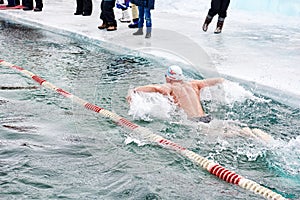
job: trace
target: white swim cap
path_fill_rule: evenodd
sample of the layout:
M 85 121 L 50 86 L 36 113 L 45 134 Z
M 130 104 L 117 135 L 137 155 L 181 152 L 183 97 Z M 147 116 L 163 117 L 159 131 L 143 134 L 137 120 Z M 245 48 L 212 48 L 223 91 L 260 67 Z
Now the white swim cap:
M 169 67 L 165 75 L 169 78 L 173 80 L 182 80 L 183 78 L 182 70 L 179 66 L 173 65 Z

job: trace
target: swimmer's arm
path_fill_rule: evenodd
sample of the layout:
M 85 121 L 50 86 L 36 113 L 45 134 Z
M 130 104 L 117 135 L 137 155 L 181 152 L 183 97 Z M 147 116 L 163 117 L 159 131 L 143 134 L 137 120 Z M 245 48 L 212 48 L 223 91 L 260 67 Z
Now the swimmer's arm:
M 164 95 L 168 95 L 170 93 L 167 87 L 166 87 L 159 85 L 145 85 L 147 86 L 142 86 L 138 87 L 133 90 L 135 92 L 155 92 L 160 93 Z
M 197 85 L 197 87 L 201 89 L 202 88 L 216 85 L 224 82 L 224 79 L 222 78 L 208 78 L 210 79 L 200 80 L 196 80 L 192 82 Z
M 168 95 L 170 94 L 170 90 L 166 87 L 159 85 L 145 85 L 147 86 L 142 86 L 138 87 L 131 91 L 134 93 L 139 92 L 156 92 L 164 95 Z M 129 103 L 131 102 L 131 95 L 129 94 L 126 98 Z

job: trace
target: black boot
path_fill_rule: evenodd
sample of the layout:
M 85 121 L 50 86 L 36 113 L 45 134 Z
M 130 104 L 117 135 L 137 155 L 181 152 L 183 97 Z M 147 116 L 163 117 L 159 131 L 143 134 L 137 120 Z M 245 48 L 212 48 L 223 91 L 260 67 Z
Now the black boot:
M 34 12 L 41 12 L 42 10 L 42 8 L 36 7 L 34 8 Z
M 212 17 L 208 15 L 207 16 L 204 23 L 202 27 L 203 31 L 206 32 L 208 28 L 208 26 L 211 22 L 213 17 Z
M 127 26 L 130 28 L 138 28 L 138 24 L 139 18 L 134 19 L 132 20 L 133 22 Z
M 29 7 L 28 7 L 24 7 L 23 10 L 25 11 L 29 11 L 34 9 Z
M 34 9 L 35 12 L 41 12 L 43 8 L 43 3 L 40 1 L 36 1 L 36 7 Z
M 92 13 L 92 11 L 83 11 L 82 16 L 90 16 Z
M 0 4 L 4 4 L 4 0 L 0 0 Z
M 216 29 L 214 32 L 216 34 L 218 34 L 222 32 L 223 25 L 224 23 L 224 19 L 226 18 L 220 18 L 219 16 Z
M 83 11 L 75 10 L 77 11 L 73 14 L 76 15 L 82 15 L 83 13 Z

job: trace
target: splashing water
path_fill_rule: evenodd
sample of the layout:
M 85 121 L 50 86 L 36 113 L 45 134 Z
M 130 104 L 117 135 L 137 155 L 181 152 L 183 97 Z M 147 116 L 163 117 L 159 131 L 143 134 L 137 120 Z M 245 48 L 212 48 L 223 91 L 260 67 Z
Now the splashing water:
M 299 163 L 300 157 L 299 158 L 300 152 L 300 148 L 299 150 L 300 142 L 300 136 L 297 137 L 287 142 L 279 140 L 278 140 L 274 142 L 270 145 L 270 148 L 272 152 L 272 158 L 269 163 L 270 163 L 270 167 L 275 169 L 279 171 L 287 176 L 290 176 L 294 178 L 294 179 L 298 179 L 299 184 L 300 182 L 300 161 Z
M 263 102 L 267 100 L 255 96 L 254 94 L 247 90 L 238 83 L 226 80 L 222 83 L 223 88 L 219 85 L 211 87 L 205 88 L 201 91 L 201 99 L 204 100 L 211 100 L 224 104 L 231 104 L 235 102 L 243 102 L 248 99 L 253 100 L 255 100 L 259 102 Z
M 131 95 L 132 99 L 128 113 L 129 115 L 133 116 L 133 120 L 138 120 L 151 121 L 155 118 L 162 119 L 170 119 L 171 115 L 175 113 L 176 109 L 176 105 L 172 104 L 170 100 L 171 97 L 166 97 L 161 94 L 157 93 L 132 93 Z M 247 99 L 251 99 L 259 101 L 267 101 L 257 97 L 249 91 L 245 89 L 237 83 L 229 81 L 225 81 L 222 88 L 220 85 L 206 88 L 202 89 L 201 94 L 201 100 L 206 101 L 212 100 L 219 103 L 226 104 L 231 104 L 234 102 L 242 102 Z
M 170 102 L 170 98 L 166 97 L 161 94 L 157 93 L 135 93 L 131 95 L 132 99 L 128 113 L 130 115 L 132 115 L 134 120 L 138 120 L 140 119 L 146 121 L 152 121 L 154 117 L 155 118 L 162 119 L 169 119 L 172 113 L 174 113 L 176 106 Z

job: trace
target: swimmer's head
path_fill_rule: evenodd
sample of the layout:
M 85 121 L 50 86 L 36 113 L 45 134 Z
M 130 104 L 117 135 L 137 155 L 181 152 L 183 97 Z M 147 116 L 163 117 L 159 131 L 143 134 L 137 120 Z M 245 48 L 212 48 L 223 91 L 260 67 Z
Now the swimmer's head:
M 165 75 L 168 78 L 172 80 L 183 80 L 184 76 L 183 75 L 182 70 L 179 66 L 173 65 L 169 67 L 168 67 L 167 71 Z

